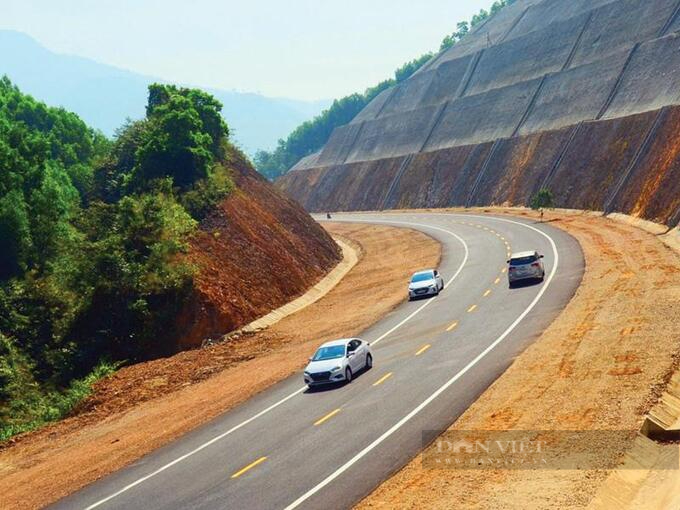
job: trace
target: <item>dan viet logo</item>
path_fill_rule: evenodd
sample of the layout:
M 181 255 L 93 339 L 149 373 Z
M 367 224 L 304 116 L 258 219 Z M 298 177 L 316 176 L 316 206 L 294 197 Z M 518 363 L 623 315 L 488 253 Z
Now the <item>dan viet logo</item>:
M 452 441 L 446 438 L 440 438 L 436 442 L 436 452 L 438 456 L 433 460 L 439 464 L 452 464 L 478 466 L 501 467 L 518 464 L 547 465 L 547 460 L 541 456 L 547 447 L 547 442 L 542 440 L 533 440 L 528 438 L 514 439 L 460 439 Z
M 564 431 L 475 430 L 473 431 L 424 431 L 422 466 L 426 469 L 543 469 L 596 470 L 622 468 L 632 467 L 623 463 L 625 451 L 636 437 L 638 432 L 634 430 Z M 680 449 L 676 449 L 665 464 L 650 462 L 657 469 L 679 469 Z

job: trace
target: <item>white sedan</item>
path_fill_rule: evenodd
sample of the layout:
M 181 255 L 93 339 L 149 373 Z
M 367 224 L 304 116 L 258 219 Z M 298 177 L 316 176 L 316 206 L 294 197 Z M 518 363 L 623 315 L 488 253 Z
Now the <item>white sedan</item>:
M 422 271 L 414 273 L 409 282 L 408 291 L 409 300 L 434 295 L 438 295 L 440 291 L 444 289 L 444 282 L 442 277 L 438 271 L 433 269 Z
M 310 387 L 320 385 L 336 383 L 344 381 L 349 383 L 355 374 L 363 369 L 367 370 L 371 368 L 373 363 L 372 354 L 369 343 L 357 338 L 337 340 L 325 343 L 319 347 L 315 354 L 310 358 L 307 366 L 304 371 L 304 381 Z

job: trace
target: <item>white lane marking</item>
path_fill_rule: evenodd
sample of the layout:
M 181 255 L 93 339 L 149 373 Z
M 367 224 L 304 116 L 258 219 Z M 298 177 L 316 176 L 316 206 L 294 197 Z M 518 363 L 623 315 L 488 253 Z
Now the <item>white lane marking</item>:
M 379 220 L 347 220 L 351 222 L 368 223 L 384 223 L 394 225 L 402 225 L 413 226 L 437 230 L 448 234 L 454 237 L 463 245 L 464 251 L 464 257 L 458 268 L 454 274 L 445 284 L 445 288 L 449 287 L 452 283 L 459 275 L 463 269 L 469 258 L 469 248 L 466 242 L 458 235 L 446 229 L 440 227 L 428 225 L 420 223 L 399 221 Z M 403 320 L 375 340 L 369 343 L 375 345 L 399 328 L 405 323 L 411 319 L 438 298 L 440 296 L 436 296 L 428 300 Z
M 394 425 L 321 482 L 305 493 L 285 508 L 285 510 L 293 510 L 330 483 L 393 434 L 452 385 L 473 367 L 507 337 L 514 329 L 532 310 L 548 288 L 556 273 L 559 261 L 559 256 L 555 242 L 550 236 L 536 228 L 516 221 L 497 218 L 491 218 L 497 220 L 520 225 L 533 230 L 547 238 L 551 245 L 555 259 L 554 265 L 546 282 L 534 299 L 516 320 L 489 346 L 431 395 Z
M 230 434 L 246 425 L 289 400 L 306 389 L 306 386 L 294 392 L 248 419 L 217 436 L 196 448 L 152 472 L 127 485 L 114 493 L 86 507 L 86 510 L 95 508 L 140 484 L 164 471 L 178 463 L 208 447 Z
M 129 490 L 164 471 L 189 457 L 190 457 L 274 409 L 307 389 L 308 387 L 304 386 L 263 410 L 250 418 L 208 441 L 200 446 L 152 472 L 127 485 L 114 493 L 88 506 L 85 510 L 90 510 L 95 508 Z M 445 289 L 456 279 L 463 269 L 469 257 L 469 250 L 468 246 L 462 238 L 456 234 L 443 228 L 419 223 L 407 222 L 373 221 L 359 220 L 356 222 L 373 223 L 385 223 L 398 224 L 428 228 L 441 231 L 449 234 L 461 242 L 464 248 L 464 257 L 456 272 L 445 284 Z M 414 317 L 435 300 L 438 296 L 427 301 L 395 326 L 375 340 L 370 343 L 374 346 Z

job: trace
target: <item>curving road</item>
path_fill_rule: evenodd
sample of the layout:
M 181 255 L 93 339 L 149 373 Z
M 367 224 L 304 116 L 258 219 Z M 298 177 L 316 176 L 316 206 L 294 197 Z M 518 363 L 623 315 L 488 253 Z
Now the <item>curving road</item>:
M 579 244 L 561 230 L 529 220 L 505 217 L 418 213 L 334 215 L 333 221 L 380 223 L 419 229 L 442 242 L 443 254 L 440 269 L 448 285 L 439 297 L 424 301 L 406 302 L 360 336 L 373 344 L 374 369 L 358 376 L 351 384 L 329 390 L 309 392 L 303 387 L 301 374 L 285 380 L 233 410 L 120 471 L 58 502 L 54 508 L 215 509 L 320 509 L 349 508 L 417 454 L 423 448 L 424 431 L 445 429 L 469 406 L 550 323 L 573 295 L 582 277 L 584 263 Z M 504 269 L 508 251 L 519 251 L 536 249 L 545 254 L 546 278 L 543 283 L 509 290 Z M 356 296 L 369 301 L 372 296 Z

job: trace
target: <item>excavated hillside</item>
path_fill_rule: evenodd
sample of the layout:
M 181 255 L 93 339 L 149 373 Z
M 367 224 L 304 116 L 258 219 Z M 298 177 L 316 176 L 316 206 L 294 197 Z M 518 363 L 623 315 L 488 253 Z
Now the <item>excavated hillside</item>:
M 318 225 L 299 204 L 286 197 L 258 174 L 241 154 L 236 152 L 230 158 L 236 190 L 217 209 L 201 223 L 199 232 L 192 241 L 190 259 L 199 267 L 195 295 L 179 318 L 179 349 L 199 346 L 204 339 L 216 339 L 264 315 L 304 293 L 331 270 L 341 259 L 341 250 L 327 232 Z
M 305 158 L 277 182 L 280 187 L 310 210 L 358 210 L 487 205 L 526 205 L 533 193 L 544 187 L 552 190 L 558 207 L 621 212 L 674 226 L 680 219 L 680 95 L 680 0 L 518 0 L 475 28 L 462 41 L 434 58 L 409 79 L 377 96 L 350 124 L 337 128 L 322 151 Z

